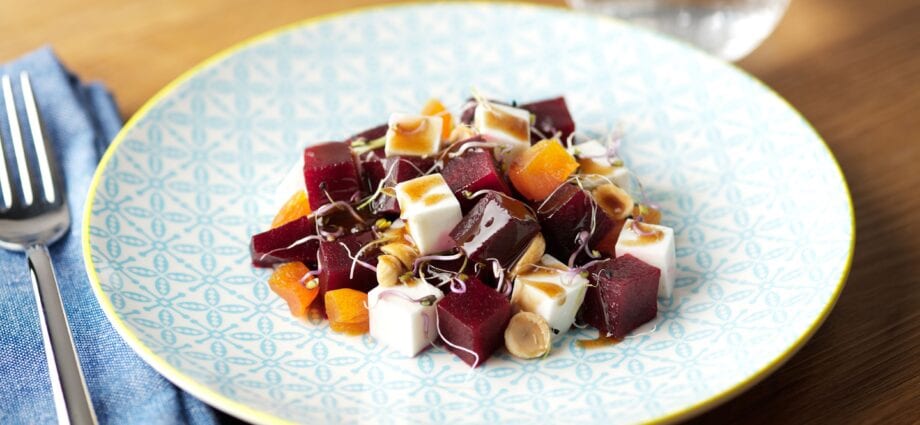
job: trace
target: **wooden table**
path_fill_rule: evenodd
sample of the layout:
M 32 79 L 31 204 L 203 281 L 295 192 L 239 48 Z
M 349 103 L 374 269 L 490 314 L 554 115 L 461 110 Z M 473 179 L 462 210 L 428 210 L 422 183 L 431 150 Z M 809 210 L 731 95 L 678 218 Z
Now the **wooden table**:
M 920 419 L 920 3 L 916 0 L 793 0 L 790 9 L 772 38 L 739 65 L 768 84 L 798 108 L 830 145 L 848 178 L 857 215 L 857 246 L 849 281 L 834 311 L 814 338 L 784 367 L 744 394 L 695 420 L 700 423 L 917 423 Z M 126 117 L 174 77 L 213 53 L 247 37 L 302 18 L 379 1 L 369 0 L 326 1 L 284 0 L 257 3 L 249 0 L 41 0 L 3 0 L 0 12 L 0 63 L 48 42 L 67 64 L 85 79 L 102 79 L 112 88 Z

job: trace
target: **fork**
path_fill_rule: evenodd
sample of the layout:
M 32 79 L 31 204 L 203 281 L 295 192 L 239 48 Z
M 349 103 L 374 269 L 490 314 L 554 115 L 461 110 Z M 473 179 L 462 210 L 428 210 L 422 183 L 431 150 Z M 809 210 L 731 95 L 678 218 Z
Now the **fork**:
M 2 76 L 3 96 L 8 119 L 16 166 L 12 171 L 7 169 L 6 149 L 0 140 L 0 190 L 2 197 L 0 208 L 0 247 L 10 250 L 25 252 L 36 298 L 58 423 L 95 424 L 96 419 L 73 342 L 47 246 L 60 238 L 70 227 L 69 208 L 65 196 L 63 179 L 42 128 L 28 73 L 22 72 L 19 76 L 25 109 L 39 174 L 30 173 L 30 166 L 15 104 L 10 75 Z M 12 188 L 18 181 L 21 191 Z

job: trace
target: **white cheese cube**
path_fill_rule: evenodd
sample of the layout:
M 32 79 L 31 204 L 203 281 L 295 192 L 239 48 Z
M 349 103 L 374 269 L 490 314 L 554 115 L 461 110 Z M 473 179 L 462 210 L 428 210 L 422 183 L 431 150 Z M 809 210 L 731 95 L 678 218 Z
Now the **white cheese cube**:
M 605 177 L 621 188 L 629 190 L 630 178 L 628 169 L 622 165 L 615 165 L 610 162 L 609 158 L 605 156 L 608 149 L 595 139 L 572 146 L 569 150 L 570 153 L 576 156 L 580 166 L 580 173 L 587 174 L 596 174 Z
M 507 166 L 516 157 L 530 146 L 530 113 L 526 110 L 509 106 L 492 103 L 488 105 L 478 104 L 474 112 L 473 126 L 488 142 L 499 143 L 504 146 L 495 149 L 496 155 Z
M 304 162 L 303 155 L 299 155 L 299 159 L 283 177 L 276 188 L 274 195 L 274 202 L 279 209 L 288 201 L 297 190 L 306 191 L 304 176 Z
M 425 156 L 437 153 L 440 149 L 442 129 L 442 118 L 438 116 L 426 116 L 395 113 L 390 116 L 388 123 L 388 128 L 385 138 L 385 153 L 387 157 L 399 155 L 404 156 Z
M 391 287 L 379 286 L 368 292 L 369 333 L 374 339 L 400 353 L 411 358 L 421 351 L 437 337 L 436 320 L 436 307 L 432 305 L 423 305 L 418 302 L 411 301 L 433 296 L 435 300 L 443 297 L 442 291 L 427 283 L 418 281 L 412 285 L 399 285 Z
M 462 215 L 459 203 L 444 179 L 440 174 L 431 174 L 400 183 L 395 188 L 397 198 L 401 211 L 401 217 L 407 224 L 410 235 L 413 239 L 421 255 L 425 255 L 446 250 L 452 247 L 453 243 L 449 236 L 450 231 L 461 221 Z
M 628 254 L 646 263 L 659 269 L 661 273 L 659 283 L 658 296 L 666 298 L 670 297 L 673 289 L 677 273 L 676 268 L 675 242 L 673 229 L 665 226 L 642 223 L 638 223 L 639 231 L 638 233 L 632 219 L 627 219 L 615 247 L 616 257 Z
M 511 301 L 516 311 L 522 310 L 538 314 L 546 320 L 554 335 L 554 339 L 561 337 L 569 330 L 584 299 L 588 283 L 587 279 L 576 273 L 571 272 L 568 267 L 551 256 L 546 254 L 532 271 L 519 274 L 515 279 Z

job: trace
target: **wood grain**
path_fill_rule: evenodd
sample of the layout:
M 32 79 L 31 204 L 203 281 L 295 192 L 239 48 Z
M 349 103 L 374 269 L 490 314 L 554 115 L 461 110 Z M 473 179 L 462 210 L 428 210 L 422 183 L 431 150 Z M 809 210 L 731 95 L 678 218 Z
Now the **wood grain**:
M 920 134 L 920 3 L 916 0 L 794 0 L 773 37 L 739 65 L 768 84 L 798 108 L 830 145 L 848 178 L 857 215 L 857 245 L 849 281 L 834 311 L 814 338 L 781 369 L 742 395 L 692 421 L 696 423 L 920 423 Z M 254 2 L 247 0 L 84 0 L 1 0 L 0 15 L 0 63 L 45 44 L 51 44 L 67 64 L 85 79 L 102 79 L 113 89 L 125 117 L 131 114 L 161 87 L 211 54 L 248 37 L 297 20 L 351 7 L 380 3 L 374 0 L 313 1 L 289 0 Z M 542 3 L 559 4 L 560 0 L 546 0 Z

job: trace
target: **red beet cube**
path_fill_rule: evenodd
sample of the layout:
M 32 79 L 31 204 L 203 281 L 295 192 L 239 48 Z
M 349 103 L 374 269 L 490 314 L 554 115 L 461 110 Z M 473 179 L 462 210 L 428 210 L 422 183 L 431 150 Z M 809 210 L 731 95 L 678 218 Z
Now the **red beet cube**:
M 304 152 L 304 177 L 310 206 L 314 210 L 323 205 L 330 203 L 330 198 L 334 201 L 349 201 L 354 197 L 360 195 L 360 184 L 357 167 L 348 144 L 343 142 L 327 142 L 306 148 Z
M 621 339 L 638 327 L 656 317 L 657 313 L 657 295 L 660 270 L 627 254 L 615 259 L 608 259 L 598 263 L 588 269 L 590 283 L 581 310 L 581 318 L 599 330 L 602 334 L 606 333 L 616 339 Z
M 476 204 L 452 231 L 450 235 L 459 249 L 465 253 L 468 258 L 474 261 L 491 264 L 489 259 L 497 259 L 503 267 L 509 267 L 527 246 L 540 230 L 540 226 L 531 210 L 522 202 L 497 192 L 490 192 L 481 196 Z
M 384 137 L 388 129 L 388 125 L 389 124 L 386 123 L 373 127 L 351 136 L 344 141 L 349 144 L 360 139 L 367 142 Z
M 373 193 L 376 189 L 380 181 L 384 178 L 386 173 L 384 167 L 383 162 L 385 155 L 383 149 L 377 149 L 363 153 L 358 156 L 359 173 L 361 177 L 363 188 L 366 193 Z
M 554 257 L 566 262 L 573 253 L 582 246 L 577 235 L 583 231 L 589 231 L 588 248 L 596 248 L 607 234 L 615 227 L 615 222 L 596 203 L 589 193 L 573 184 L 565 184 L 559 188 L 538 207 L 537 214 L 547 245 L 547 251 Z M 582 252 L 576 258 L 575 264 L 583 264 L 589 260 L 589 256 Z M 592 232 L 592 221 L 595 225 Z
M 313 240 L 290 247 L 299 240 L 316 234 L 316 227 L 313 218 L 303 217 L 275 228 L 252 236 L 250 247 L 253 265 L 259 267 L 270 267 L 275 264 L 294 261 L 299 261 L 312 268 L 316 265 L 319 240 Z
M 510 194 L 508 186 L 496 166 L 494 157 L 490 151 L 479 149 L 470 149 L 447 163 L 441 173 L 447 183 L 459 201 L 463 211 L 469 211 L 476 203 L 476 199 L 470 199 L 464 196 L 464 192 L 474 193 L 480 190 L 492 190 L 504 193 Z
M 560 132 L 561 134 L 560 140 L 565 141 L 568 136 L 575 131 L 575 124 L 567 107 L 564 97 L 558 97 L 539 101 L 520 105 L 519 107 L 528 111 L 535 116 L 533 127 L 536 131 L 531 132 L 532 142 L 537 142 L 542 139 L 537 133 L 543 134 L 547 137 L 552 137 L 555 133 Z
M 354 276 L 350 277 L 353 262 L 352 257 L 356 255 L 363 246 L 374 240 L 374 234 L 370 231 L 363 232 L 340 237 L 334 241 L 322 241 L 319 245 L 319 256 L 318 260 L 320 272 L 319 278 L 320 300 L 326 291 L 344 288 L 350 288 L 366 292 L 377 285 L 375 272 L 359 264 L 354 264 Z M 369 248 L 357 258 L 376 267 L 378 253 L 376 249 Z
M 438 325 L 441 334 L 451 344 L 445 344 L 447 348 L 469 365 L 476 366 L 483 364 L 503 343 L 505 330 L 511 315 L 511 305 L 507 298 L 482 283 L 478 279 L 472 278 L 466 282 L 466 291 L 462 293 L 449 293 L 437 303 Z M 478 359 L 471 354 L 451 346 L 452 344 L 477 353 Z

